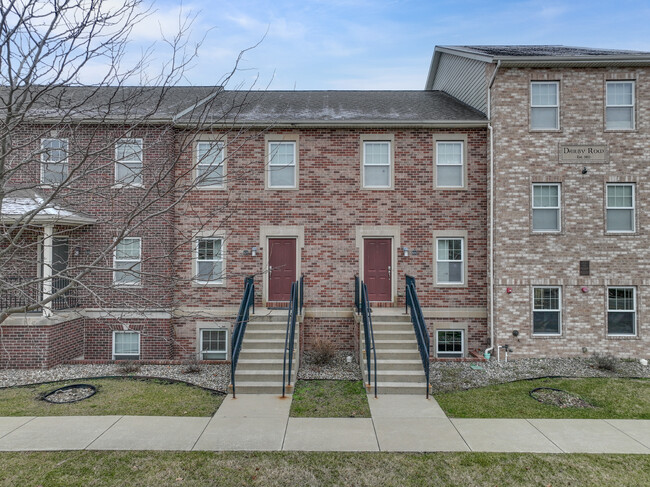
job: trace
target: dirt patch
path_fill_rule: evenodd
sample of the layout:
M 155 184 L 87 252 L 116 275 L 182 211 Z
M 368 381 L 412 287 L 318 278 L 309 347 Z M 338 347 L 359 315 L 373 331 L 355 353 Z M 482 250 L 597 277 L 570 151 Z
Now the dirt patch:
M 550 388 L 535 388 L 530 393 L 531 397 L 542 403 L 552 405 L 561 408 L 595 408 L 589 402 L 574 394 L 562 390 Z

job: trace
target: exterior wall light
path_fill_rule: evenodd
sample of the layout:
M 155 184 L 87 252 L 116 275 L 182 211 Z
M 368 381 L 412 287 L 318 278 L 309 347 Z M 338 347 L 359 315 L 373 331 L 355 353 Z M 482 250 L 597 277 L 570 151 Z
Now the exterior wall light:
M 403 248 L 403 255 L 404 257 L 408 257 L 409 255 L 409 251 L 407 247 L 405 245 Z
M 252 247 L 251 252 L 251 256 L 254 257 L 257 255 L 257 247 L 253 246 L 255 247 Z
M 513 290 L 511 289 L 513 288 L 510 287 L 506 288 L 506 292 L 507 294 L 511 294 Z
M 585 293 L 589 292 L 589 288 L 587 287 L 582 287 L 581 290 L 584 294 Z

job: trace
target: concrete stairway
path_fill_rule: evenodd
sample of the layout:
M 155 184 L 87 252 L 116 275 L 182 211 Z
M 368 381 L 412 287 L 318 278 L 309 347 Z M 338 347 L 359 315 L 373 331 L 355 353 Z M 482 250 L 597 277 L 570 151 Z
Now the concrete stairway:
M 255 315 L 251 315 L 244 337 L 235 376 L 236 394 L 282 394 L 282 376 L 287 317 L 288 311 L 259 309 Z M 297 321 L 295 336 L 291 384 L 294 386 L 297 374 L 299 351 L 299 324 Z M 287 388 L 286 392 L 291 393 L 294 388 Z
M 410 320 L 410 316 L 405 314 L 402 308 L 374 308 L 372 315 L 377 358 L 377 376 L 378 394 L 420 394 L 425 395 L 427 385 L 414 331 Z M 362 320 L 360 326 L 361 360 L 364 383 L 368 384 L 366 359 L 370 359 L 371 373 L 371 380 L 369 392 L 374 392 L 374 366 L 372 352 L 370 357 L 365 357 L 365 340 Z

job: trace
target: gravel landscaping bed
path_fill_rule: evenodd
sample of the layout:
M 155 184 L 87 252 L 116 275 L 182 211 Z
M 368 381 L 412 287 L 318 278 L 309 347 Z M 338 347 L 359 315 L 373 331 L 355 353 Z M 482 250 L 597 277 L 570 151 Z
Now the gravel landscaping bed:
M 466 389 L 527 379 L 550 376 L 573 377 L 641 377 L 650 378 L 650 366 L 643 366 L 637 361 L 615 360 L 615 371 L 598 369 L 593 358 L 579 358 L 534 358 L 511 360 L 507 363 L 494 360 L 487 362 L 477 362 L 484 370 L 475 370 L 471 368 L 472 362 L 432 362 L 430 368 L 430 380 L 434 392 L 443 392 Z
M 164 378 L 182 381 L 202 387 L 223 392 L 226 392 L 230 381 L 230 365 L 226 364 L 212 365 L 200 365 L 200 372 L 194 373 L 183 373 L 189 367 L 185 365 L 142 365 L 137 372 L 126 374 L 121 373 L 119 365 L 112 364 L 104 365 L 62 365 L 47 369 L 0 369 L 0 387 L 8 387 L 13 386 L 91 377 L 122 376 L 127 377 L 131 376 Z
M 307 380 L 317 379 L 326 380 L 361 380 L 362 376 L 357 357 L 351 352 L 337 352 L 332 360 L 327 365 L 317 365 L 313 363 L 313 354 L 310 352 L 304 352 L 303 357 L 302 364 L 298 372 L 298 379 Z M 352 363 L 347 363 L 347 356 L 352 356 Z

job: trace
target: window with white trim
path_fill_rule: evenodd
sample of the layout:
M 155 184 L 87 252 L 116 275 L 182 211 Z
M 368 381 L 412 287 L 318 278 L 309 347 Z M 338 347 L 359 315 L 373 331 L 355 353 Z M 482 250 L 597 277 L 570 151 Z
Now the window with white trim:
M 634 81 L 606 81 L 606 130 L 625 130 L 634 129 L 635 120 L 634 119 L 634 106 L 635 102 L 634 97 Z
M 68 139 L 47 138 L 41 140 L 41 184 L 55 186 L 61 184 L 68 176 Z
M 140 333 L 136 331 L 113 331 L 113 360 L 138 360 L 140 357 Z
M 210 141 L 198 141 L 196 144 L 196 185 L 200 187 L 207 187 L 222 188 L 224 184 L 224 160 L 223 153 L 224 145 L 222 142 Z
M 464 357 L 464 330 L 436 330 L 436 356 L 439 358 L 451 358 Z
M 436 183 L 437 187 L 459 188 L 464 186 L 463 175 L 464 171 L 463 164 L 463 154 L 464 150 L 462 141 L 441 141 L 436 143 L 436 175 L 437 179 Z
M 219 284 L 223 283 L 223 238 L 201 238 L 196 240 L 196 282 L 206 284 Z
M 128 237 L 122 239 L 116 246 L 114 252 L 114 284 L 119 285 L 141 285 L 141 263 L 142 259 L 141 250 L 141 238 L 137 237 Z
M 227 348 L 228 334 L 226 329 L 200 329 L 200 352 L 202 360 L 227 360 Z
M 607 330 L 608 335 L 616 336 L 617 335 L 636 335 L 636 299 L 634 287 L 610 287 L 608 290 L 608 307 Z
M 436 280 L 437 284 L 464 284 L 464 238 L 438 238 L 436 241 Z
M 635 231 L 635 197 L 634 184 L 607 184 L 606 189 L 606 224 L 607 232 L 616 233 L 627 233 Z
M 391 167 L 392 163 L 391 158 L 391 141 L 363 141 L 363 187 L 368 189 L 383 188 L 391 188 Z
M 560 211 L 561 205 L 560 184 L 533 184 L 532 212 L 532 230 L 535 232 L 559 232 L 561 225 L 561 218 Z
M 124 185 L 143 186 L 142 168 L 143 170 L 143 146 L 142 139 L 119 139 L 115 145 L 115 178 L 116 184 Z
M 538 335 L 561 335 L 561 289 L 558 287 L 533 287 L 533 298 L 534 302 L 533 309 L 533 334 Z
M 268 188 L 288 189 L 296 188 L 296 142 L 290 141 L 274 142 L 272 141 L 268 143 L 268 152 L 269 156 L 268 165 Z
M 555 81 L 551 82 L 543 81 L 533 81 L 530 86 L 531 92 L 530 126 L 531 130 L 555 130 L 559 129 L 559 83 Z

